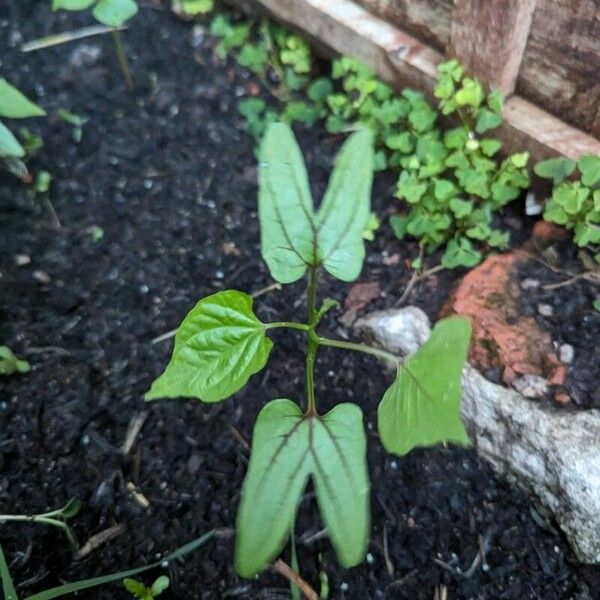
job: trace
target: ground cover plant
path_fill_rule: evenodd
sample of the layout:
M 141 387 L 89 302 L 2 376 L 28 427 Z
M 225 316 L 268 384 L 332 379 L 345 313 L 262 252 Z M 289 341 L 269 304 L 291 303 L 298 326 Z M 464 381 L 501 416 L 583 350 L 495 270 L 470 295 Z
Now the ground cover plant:
M 337 304 L 329 298 L 317 307 L 317 272 L 320 268 L 341 281 L 352 282 L 360 275 L 365 254 L 362 234 L 369 219 L 373 158 L 371 133 L 366 128 L 352 134 L 341 149 L 320 207 L 315 211 L 302 155 L 289 126 L 279 123 L 269 124 L 260 150 L 259 203 L 262 254 L 274 279 L 283 285 L 293 283 L 307 275 L 307 322 L 262 322 L 254 315 L 251 296 L 237 290 L 226 290 L 200 300 L 183 321 L 176 334 L 173 355 L 164 373 L 153 384 L 145 399 L 192 397 L 209 403 L 218 402 L 240 390 L 252 375 L 265 367 L 273 344 L 266 332 L 280 327 L 303 331 L 307 336 L 305 402 L 304 412 L 292 399 L 271 400 L 259 413 L 254 431 L 251 456 L 238 514 L 235 562 L 238 573 L 246 578 L 256 575 L 278 555 L 293 528 L 298 506 L 309 476 L 313 481 L 320 510 L 341 565 L 350 568 L 363 560 L 369 536 L 370 511 L 365 437 L 360 406 L 348 403 L 340 404 L 326 414 L 320 415 L 314 384 L 314 366 L 318 349 L 322 346 L 377 355 L 396 365 L 396 377 L 377 409 L 380 440 L 388 451 L 402 456 L 414 448 L 449 441 L 465 444 L 469 441 L 459 416 L 461 390 L 460 378 L 470 340 L 470 323 L 461 316 L 438 321 L 430 338 L 415 355 L 402 362 L 393 354 L 364 345 L 322 337 L 316 332 L 320 319 Z

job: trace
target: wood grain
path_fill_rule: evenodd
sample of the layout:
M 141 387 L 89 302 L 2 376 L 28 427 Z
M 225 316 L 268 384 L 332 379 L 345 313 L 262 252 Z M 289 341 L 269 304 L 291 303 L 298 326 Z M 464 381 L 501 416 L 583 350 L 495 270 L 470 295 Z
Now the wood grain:
M 459 0 L 455 0 L 451 32 L 451 38 L 448 55 L 455 57 L 465 66 L 467 71 L 477 77 L 490 88 L 499 89 L 506 95 L 511 94 L 515 89 L 520 66 L 527 40 L 536 0 Z

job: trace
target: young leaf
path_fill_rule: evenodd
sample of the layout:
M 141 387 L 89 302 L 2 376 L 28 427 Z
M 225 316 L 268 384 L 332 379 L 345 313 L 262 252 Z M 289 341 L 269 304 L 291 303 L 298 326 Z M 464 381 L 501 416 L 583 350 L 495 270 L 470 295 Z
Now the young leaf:
M 17 592 L 15 587 L 6 562 L 5 556 L 0 545 L 0 577 L 2 580 L 2 588 L 4 596 L 4 600 L 18 600 Z
M 339 153 L 320 208 L 316 216 L 318 242 L 317 246 L 318 260 L 331 275 L 343 281 L 354 281 L 360 274 L 365 254 L 364 241 L 362 235 L 368 222 L 370 213 L 370 199 L 373 169 L 372 133 L 368 130 L 364 129 L 354 133 L 347 139 Z
M 453 239 L 448 242 L 445 253 L 442 257 L 441 263 L 445 268 L 470 267 L 477 265 L 481 260 L 482 256 L 480 252 L 474 249 L 470 241 L 466 238 L 459 238 L 458 240 Z
M 4 79 L 0 77 L 0 116 L 15 119 L 21 119 L 31 117 L 43 116 L 46 114 L 44 110 L 32 102 L 21 93 L 18 89 L 11 85 Z
M 582 175 L 581 180 L 583 185 L 591 187 L 600 181 L 600 156 L 599 156 L 589 154 L 580 156 L 578 160 L 578 168 Z
M 265 326 L 257 319 L 252 310 L 252 297 L 242 292 L 229 290 L 217 293 L 200 300 L 188 314 L 177 331 L 172 358 L 163 374 L 155 380 L 145 398 L 149 400 L 164 398 L 195 397 L 207 402 L 214 402 L 224 399 L 243 387 L 251 376 L 265 366 L 272 346 L 271 340 L 265 336 Z
M 293 523 L 299 501 L 309 475 L 313 474 L 319 507 L 341 564 L 346 567 L 354 566 L 363 558 L 368 538 L 369 520 L 369 488 L 366 461 L 366 438 L 362 424 L 362 413 L 356 405 L 340 404 L 324 417 L 304 415 L 298 406 L 290 400 L 280 399 L 268 403 L 260 413 L 255 426 L 250 463 L 244 484 L 238 518 L 235 562 L 238 573 L 245 577 L 251 577 L 268 565 L 277 555 L 283 546 Z
M 99 0 L 93 10 L 94 17 L 101 23 L 110 27 L 121 27 L 127 21 L 137 14 L 138 10 L 138 6 L 136 0 Z
M 260 151 L 259 188 L 259 216 L 261 228 L 261 246 L 263 258 L 267 264 L 274 279 L 281 283 L 293 283 L 303 276 L 308 265 L 316 264 L 316 242 L 313 203 L 303 157 L 290 127 L 282 123 L 273 123 L 268 126 Z
M 0 157 L 14 157 L 21 158 L 25 156 L 25 151 L 22 146 L 9 129 L 0 121 Z
M 284 399 L 270 401 L 259 413 L 254 429 L 250 462 L 242 491 L 242 497 L 237 517 L 237 530 L 235 554 L 235 568 L 242 577 L 251 577 L 258 573 L 276 557 L 286 540 L 295 518 L 298 503 L 307 481 L 311 466 L 309 420 L 305 419 L 299 407 L 292 401 Z
M 144 584 L 134 579 L 130 578 L 124 578 L 123 582 L 125 589 L 137 598 L 143 599 L 146 595 L 147 588 Z
M 552 179 L 554 184 L 556 185 L 562 182 L 575 170 L 577 163 L 572 159 L 565 157 L 559 157 L 545 160 L 537 163 L 534 167 L 534 172 L 540 177 L 547 179 Z
M 154 582 L 151 587 L 151 592 L 154 599 L 163 592 L 169 587 L 170 583 L 169 578 L 164 575 L 160 575 Z
M 502 117 L 495 113 L 485 108 L 480 108 L 477 113 L 476 124 L 476 132 L 481 134 L 491 129 L 498 127 L 502 122 Z
M 77 11 L 86 9 L 93 5 L 97 0 L 53 0 L 52 6 L 52 10 L 55 11 L 62 9 L 66 10 Z
M 461 317 L 450 317 L 437 323 L 426 343 L 398 369 L 396 380 L 386 392 L 378 408 L 378 427 L 381 440 L 387 451 L 403 456 L 415 447 L 428 446 L 447 441 L 463 444 L 469 444 L 468 436 L 460 419 L 461 375 L 466 358 L 471 332 L 470 321 Z

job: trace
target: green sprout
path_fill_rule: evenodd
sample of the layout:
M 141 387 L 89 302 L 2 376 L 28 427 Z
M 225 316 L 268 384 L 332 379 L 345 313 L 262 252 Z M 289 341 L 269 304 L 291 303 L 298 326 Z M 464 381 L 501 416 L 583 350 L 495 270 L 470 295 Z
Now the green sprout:
M 124 586 L 132 595 L 136 600 L 153 600 L 156 598 L 169 587 L 170 582 L 167 576 L 162 575 L 155 580 L 151 587 L 147 587 L 142 583 L 134 579 L 126 578 L 123 581 Z
M 23 129 L 25 148 L 7 126 L 0 120 L 0 158 L 10 172 L 23 179 L 27 179 L 29 174 L 23 160 L 29 152 L 34 151 L 40 147 L 39 142 L 34 136 L 27 135 L 28 131 Z M 0 77 L 0 117 L 11 119 L 23 119 L 27 118 L 45 116 L 47 112 L 32 102 L 17 89 L 4 79 Z
M 5 345 L 0 345 L 0 375 L 11 375 L 15 373 L 23 374 L 30 371 L 30 366 L 28 362 L 17 357 L 9 347 Z
M 449 441 L 467 445 L 468 437 L 460 418 L 461 377 L 471 333 L 469 320 L 455 316 L 437 322 L 429 340 L 405 361 L 388 352 L 363 344 L 323 337 L 317 332 L 321 319 L 338 304 L 329 298 L 317 306 L 317 280 L 323 271 L 343 282 L 353 282 L 360 274 L 365 256 L 363 233 L 369 220 L 373 161 L 372 135 L 367 128 L 351 134 L 340 151 L 319 209 L 315 210 L 303 157 L 289 125 L 281 123 L 269 124 L 260 149 L 258 210 L 261 229 L 261 250 L 272 277 L 281 284 L 290 284 L 307 277 L 307 322 L 285 321 L 264 323 L 254 314 L 252 297 L 242 291 L 226 290 L 201 299 L 180 324 L 170 362 L 145 395 L 147 400 L 166 398 L 194 398 L 209 403 L 219 402 L 240 390 L 251 376 L 265 367 L 274 343 L 267 334 L 278 329 L 298 330 L 306 336 L 306 379 L 304 408 L 288 398 L 269 401 L 259 413 L 254 430 L 250 461 L 243 487 L 237 519 L 235 565 L 240 576 L 253 577 L 279 555 L 293 528 L 297 509 L 309 478 L 313 481 L 319 508 L 341 565 L 349 568 L 364 560 L 370 530 L 369 484 L 366 459 L 366 438 L 361 407 L 351 403 L 339 404 L 326 414 L 320 412 L 314 382 L 314 367 L 318 350 L 329 348 L 359 352 L 386 359 L 396 366 L 396 378 L 383 397 L 378 410 L 378 430 L 383 445 L 391 454 L 404 455 L 414 448 Z

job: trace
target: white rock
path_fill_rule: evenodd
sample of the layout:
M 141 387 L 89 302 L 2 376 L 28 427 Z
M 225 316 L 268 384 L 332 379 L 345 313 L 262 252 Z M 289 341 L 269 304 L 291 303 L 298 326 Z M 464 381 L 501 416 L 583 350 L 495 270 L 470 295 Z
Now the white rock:
M 569 344 L 561 344 L 559 351 L 559 356 L 562 363 L 569 364 L 574 360 L 575 352 L 573 346 Z
M 489 382 L 475 369 L 467 365 L 463 373 L 463 397 L 461 413 L 478 453 L 492 464 L 497 471 L 538 499 L 542 507 L 551 512 L 572 546 L 579 560 L 589 563 L 600 563 L 600 410 L 591 410 L 574 413 L 559 409 L 542 408 L 538 403 L 529 401 L 516 391 Z M 391 352 L 415 350 L 415 340 L 423 341 L 423 333 L 430 330 L 428 318 L 418 309 L 409 307 L 399 310 L 383 311 L 369 315 L 360 320 L 360 330 Z M 402 330 L 401 323 L 407 323 L 407 331 Z
M 528 374 L 516 379 L 513 383 L 513 387 L 526 398 L 542 398 L 548 391 L 548 384 L 546 379 L 537 375 Z
M 543 316 L 548 317 L 552 316 L 553 314 L 553 309 L 552 305 L 548 304 L 544 304 L 540 303 L 542 304 L 538 304 L 538 313 Z
M 525 290 L 539 287 L 540 285 L 540 281 L 536 279 L 530 278 L 525 278 L 521 283 L 521 288 Z

